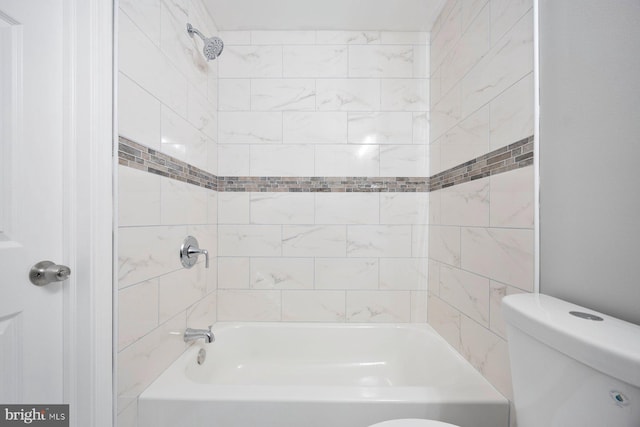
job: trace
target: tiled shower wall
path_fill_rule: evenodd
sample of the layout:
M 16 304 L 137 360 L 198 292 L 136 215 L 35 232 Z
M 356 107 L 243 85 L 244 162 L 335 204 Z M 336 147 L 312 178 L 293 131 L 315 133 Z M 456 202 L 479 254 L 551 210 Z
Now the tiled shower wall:
M 429 246 L 428 321 L 440 333 L 502 393 L 511 398 L 510 372 L 505 328 L 500 309 L 501 298 L 506 294 L 534 291 L 533 167 L 529 166 L 430 192 Z M 533 135 L 533 13 L 531 0 L 448 0 L 432 31 L 431 60 L 431 127 L 430 144 L 431 166 L 433 174 Z M 524 165 L 532 163 L 532 142 L 523 146 L 518 158 Z
M 219 64 L 219 176 L 312 178 L 343 177 L 349 183 L 356 177 L 428 177 L 428 34 L 403 32 L 293 31 L 271 32 L 223 32 L 226 48 Z M 301 192 L 219 192 L 218 320 L 402 322 L 426 320 L 426 309 L 428 192 L 411 187 L 408 192 L 345 192 L 305 192 L 304 184 Z
M 184 351 L 185 345 L 178 333 L 186 327 L 206 327 L 216 320 L 216 234 L 217 198 L 215 192 L 143 170 L 140 163 L 122 161 L 118 171 L 119 190 L 118 267 L 118 344 L 117 370 L 118 392 L 118 426 L 136 426 L 137 397 L 158 375 Z M 153 0 L 147 1 L 119 0 L 118 37 L 119 41 L 118 110 L 119 134 L 159 152 L 167 154 L 212 173 L 217 173 L 217 63 L 207 63 L 202 56 L 200 40 L 191 40 L 185 29 L 187 21 L 206 34 L 217 33 L 214 25 L 200 0 Z M 203 260 L 190 270 L 182 268 L 177 254 L 182 241 L 186 235 L 197 236 L 201 246 L 211 252 L 213 268 L 205 269 Z

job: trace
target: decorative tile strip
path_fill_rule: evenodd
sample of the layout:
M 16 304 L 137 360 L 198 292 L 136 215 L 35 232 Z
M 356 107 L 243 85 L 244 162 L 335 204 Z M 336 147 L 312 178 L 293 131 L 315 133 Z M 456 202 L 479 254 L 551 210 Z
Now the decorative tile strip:
M 429 179 L 425 177 L 414 178 L 410 177 L 218 177 L 218 191 L 225 192 L 427 192 L 429 187 Z
M 119 164 L 221 192 L 429 192 L 523 167 L 533 164 L 533 135 L 512 144 L 501 148 L 429 177 L 256 177 L 244 176 L 220 177 L 188 164 L 180 160 L 157 151 L 123 137 L 119 137 Z
M 439 173 L 430 177 L 429 191 L 434 191 L 478 179 L 520 168 L 533 164 L 533 143 L 534 137 L 531 136 L 519 141 L 491 152 Z
M 166 177 L 198 186 L 213 190 L 218 190 L 218 178 L 214 175 L 180 160 L 157 151 L 120 136 L 118 155 L 120 164 Z

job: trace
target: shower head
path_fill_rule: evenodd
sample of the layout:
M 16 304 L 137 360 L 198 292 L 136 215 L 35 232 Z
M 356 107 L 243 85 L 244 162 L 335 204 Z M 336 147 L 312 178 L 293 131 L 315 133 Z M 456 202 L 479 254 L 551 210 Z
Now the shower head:
M 208 38 L 204 37 L 202 33 L 191 25 L 190 23 L 187 23 L 187 31 L 190 36 L 193 37 L 193 34 L 197 34 L 201 38 L 204 43 L 203 50 L 203 54 L 208 61 L 214 60 L 222 53 L 224 46 L 223 40 L 218 37 L 214 37 Z

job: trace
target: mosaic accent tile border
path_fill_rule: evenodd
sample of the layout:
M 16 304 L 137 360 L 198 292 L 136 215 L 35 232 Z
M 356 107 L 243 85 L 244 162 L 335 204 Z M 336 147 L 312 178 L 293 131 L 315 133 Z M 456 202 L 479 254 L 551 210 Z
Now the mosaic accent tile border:
M 439 173 L 430 177 L 429 191 L 434 191 L 478 179 L 520 168 L 533 164 L 533 145 L 534 137 L 531 136 L 491 152 Z
M 213 190 L 218 190 L 218 177 L 208 172 L 190 165 L 185 162 L 120 136 L 118 154 L 120 165 L 127 166 L 198 186 Z
M 429 177 L 248 177 L 220 177 L 190 165 L 180 160 L 157 151 L 123 137 L 119 137 L 119 164 L 156 174 L 220 192 L 428 192 L 524 167 L 533 164 L 533 136 L 526 138 Z

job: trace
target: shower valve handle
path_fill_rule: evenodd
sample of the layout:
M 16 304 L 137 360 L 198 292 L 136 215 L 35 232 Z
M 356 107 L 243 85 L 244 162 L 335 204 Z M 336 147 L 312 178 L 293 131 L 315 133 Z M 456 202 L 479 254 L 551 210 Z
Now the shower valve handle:
M 205 268 L 209 268 L 209 254 L 208 250 L 204 249 L 200 249 L 198 242 L 196 238 L 192 236 L 187 236 L 184 241 L 180 249 L 180 258 L 182 265 L 186 268 L 190 268 L 194 266 L 197 262 L 198 256 L 202 254 L 205 256 Z

